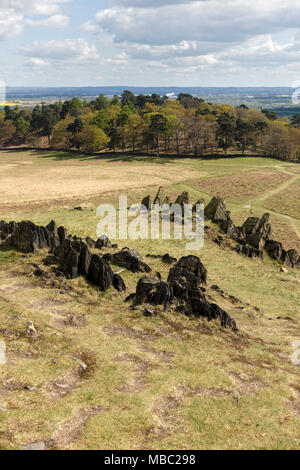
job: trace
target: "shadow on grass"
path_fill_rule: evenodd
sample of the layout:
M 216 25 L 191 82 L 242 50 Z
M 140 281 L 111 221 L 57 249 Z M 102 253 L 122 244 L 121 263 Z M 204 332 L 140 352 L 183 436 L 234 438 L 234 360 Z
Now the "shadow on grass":
M 186 159 L 199 160 L 205 161 L 225 159 L 229 160 L 233 159 L 248 158 L 272 158 L 283 161 L 283 159 L 270 156 L 271 155 L 252 154 L 230 153 L 226 155 L 224 154 L 195 155 L 189 154 L 182 155 L 170 154 L 161 154 L 159 157 L 155 154 L 145 153 L 141 152 L 134 154 L 131 152 L 114 152 L 92 153 L 86 153 L 75 150 L 66 150 L 51 148 L 43 149 L 25 148 L 14 148 L 0 149 L 2 151 L 7 152 L 22 153 L 25 151 L 31 151 L 36 157 L 40 158 L 51 159 L 57 161 L 80 160 L 78 161 L 107 160 L 114 162 L 124 162 L 128 163 L 143 162 L 148 162 L 160 164 L 164 164 Z

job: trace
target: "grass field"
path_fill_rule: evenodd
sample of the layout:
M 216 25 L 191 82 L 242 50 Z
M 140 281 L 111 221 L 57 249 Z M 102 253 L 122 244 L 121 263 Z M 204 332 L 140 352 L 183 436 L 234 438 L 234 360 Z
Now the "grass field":
M 245 258 L 206 239 L 204 250 L 197 253 L 208 270 L 208 286 L 216 284 L 224 291 L 223 295 L 208 287 L 207 296 L 227 311 L 238 322 L 239 334 L 221 329 L 218 323 L 192 319 L 168 311 L 147 319 L 140 310 L 131 311 L 123 299 L 134 290 L 140 276 L 126 271 L 122 274 L 128 288 L 126 296 L 111 291 L 101 294 L 82 279 L 53 281 L 36 279 L 33 274 L 36 264 L 47 270 L 43 263 L 46 253 L 27 255 L 0 251 L 0 339 L 5 341 L 7 349 L 7 366 L 0 365 L 0 449 L 17 449 L 29 443 L 44 441 L 47 448 L 68 449 L 299 449 L 299 401 L 300 395 L 299 368 L 292 363 L 292 343 L 299 338 L 300 270 L 281 273 L 278 264 L 266 258 L 263 262 Z M 184 190 L 188 190 L 193 201 L 203 197 L 208 202 L 212 195 L 224 195 L 235 222 L 241 222 L 250 215 L 261 215 L 269 209 L 275 238 L 300 251 L 300 218 L 299 214 L 300 178 L 299 165 L 262 158 L 243 158 L 210 160 L 192 159 L 163 159 L 139 157 L 97 157 L 45 152 L 0 152 L 0 175 L 1 219 L 17 221 L 27 219 L 45 226 L 52 219 L 75 235 L 96 237 L 96 207 L 103 202 L 117 202 L 119 194 L 128 194 L 129 202 L 139 202 L 148 193 L 154 194 L 160 185 L 164 185 L 168 194 L 174 198 Z M 178 258 L 186 255 L 184 241 L 139 241 L 118 242 L 139 250 L 143 255 L 168 253 Z M 166 279 L 169 268 L 155 259 L 149 259 L 149 265 Z M 37 339 L 26 336 L 27 321 L 32 321 L 38 333 Z M 78 359 L 88 364 L 87 372 L 83 374 Z M 81 204 L 86 210 L 79 212 L 70 210 Z M 240 299 L 233 302 L 229 295 Z

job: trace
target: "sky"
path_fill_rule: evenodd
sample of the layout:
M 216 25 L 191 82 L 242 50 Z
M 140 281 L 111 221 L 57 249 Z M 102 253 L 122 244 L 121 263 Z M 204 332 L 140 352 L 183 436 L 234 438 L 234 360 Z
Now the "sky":
M 294 0 L 67 0 L 0 0 L 0 80 L 11 86 L 234 86 L 300 86 L 300 2 Z

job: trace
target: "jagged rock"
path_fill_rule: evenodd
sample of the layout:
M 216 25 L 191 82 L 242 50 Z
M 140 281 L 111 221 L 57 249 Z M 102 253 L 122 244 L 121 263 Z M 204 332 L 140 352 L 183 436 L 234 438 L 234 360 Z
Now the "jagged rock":
M 57 226 L 55 222 L 55 221 L 52 220 L 47 226 L 46 228 L 52 235 L 54 243 L 52 250 L 54 250 L 61 242 L 58 232 Z
M 224 199 L 218 197 L 214 197 L 206 207 L 205 206 L 204 214 L 206 218 L 214 222 L 223 220 L 227 220 L 228 216 L 228 214 L 226 208 L 226 204 Z
M 61 226 L 59 227 L 58 227 L 57 231 L 60 243 L 62 243 L 67 237 L 67 231 L 65 227 Z
M 242 254 L 248 257 L 249 258 L 256 258 L 263 259 L 263 252 L 260 250 L 249 245 L 239 244 L 234 249 L 237 253 Z
M 170 197 L 168 196 L 166 196 L 162 203 L 162 205 L 170 205 Z
M 295 250 L 291 250 L 287 251 L 283 250 L 281 259 L 285 266 L 292 268 L 295 268 L 297 264 L 299 259 L 299 255 L 297 251 Z
M 164 188 L 161 186 L 158 191 L 153 203 L 154 205 L 159 204 L 157 205 L 161 205 L 163 201 L 163 198 Z
M 162 262 L 166 264 L 170 264 L 177 263 L 177 259 L 172 257 L 168 254 L 165 254 L 162 258 Z
M 283 248 L 281 243 L 276 241 L 271 240 L 267 240 L 265 245 L 265 249 L 270 257 L 276 260 L 280 260 L 282 256 Z
M 125 292 L 126 290 L 126 286 L 124 281 L 120 275 L 118 274 L 113 274 L 113 285 L 114 289 L 118 291 L 119 292 Z
M 148 254 L 146 257 L 148 258 L 161 259 L 163 263 L 168 264 L 170 264 L 177 263 L 177 259 L 172 257 L 168 254 L 163 255 L 156 255 Z
M 189 204 L 189 196 L 188 192 L 184 192 L 180 195 L 179 195 L 175 202 L 175 204 L 180 205 L 184 210 L 184 206 Z
M 85 239 L 86 243 L 90 249 L 95 249 L 96 242 L 90 237 L 88 237 Z
M 231 238 L 233 238 L 237 236 L 238 234 L 237 228 L 235 226 L 230 216 L 230 212 L 227 212 L 227 218 L 225 221 L 224 219 L 219 222 L 219 226 L 221 231 L 223 232 Z
M 197 209 L 197 206 L 201 205 L 205 206 L 206 201 L 204 200 L 206 199 L 201 198 L 203 199 L 198 200 L 194 205 L 192 209 L 192 212 L 195 213 L 196 213 Z
M 207 271 L 203 265 L 198 257 L 192 255 L 184 257 L 180 259 L 176 266 L 170 269 L 168 280 L 173 286 L 175 295 L 180 292 L 179 297 L 181 296 L 182 290 L 186 291 L 187 288 L 191 288 L 198 287 L 202 284 L 206 285 L 207 279 Z
M 247 235 L 251 235 L 255 234 L 258 230 L 260 222 L 260 219 L 256 217 L 249 217 L 245 222 L 243 225 L 242 229 L 244 233 L 245 237 Z
M 79 243 L 80 253 L 78 269 L 79 275 L 81 275 L 87 277 L 89 272 L 91 262 L 92 258 L 92 255 L 87 245 L 84 241 L 83 241 Z
M 151 268 L 145 263 L 144 263 L 139 253 L 135 250 L 130 250 L 129 248 L 125 248 L 119 252 L 112 255 L 111 254 L 107 254 L 103 257 L 106 261 L 110 262 L 115 265 L 120 267 L 125 268 L 134 273 L 140 272 L 151 273 Z
M 99 238 L 98 239 L 95 245 L 96 250 L 97 249 L 108 248 L 112 248 L 112 246 L 111 242 L 107 236 L 103 236 Z
M 88 275 L 88 280 L 95 285 L 99 286 L 101 291 L 105 291 L 111 287 L 113 283 L 113 273 L 109 264 L 102 258 L 97 255 L 93 255 L 91 260 L 90 267 Z
M 56 227 L 53 226 L 53 224 L 49 225 L 51 231 L 46 227 L 40 227 L 28 221 L 25 221 L 17 224 L 16 225 L 15 229 L 9 240 L 7 240 L 10 245 L 17 250 L 27 253 L 32 253 L 38 250 L 43 249 L 50 249 L 51 252 L 53 252 L 59 243 Z
M 242 231 L 245 237 L 248 244 L 260 250 L 264 248 L 266 241 L 270 239 L 271 233 L 271 226 L 269 222 L 270 215 L 266 212 L 261 219 L 255 217 L 251 217 L 247 219 L 243 226 Z
M 15 223 L 17 222 L 12 221 L 8 223 L 4 221 L 0 221 L 0 232 L 7 235 L 11 235 L 15 230 L 18 224 L 19 223 Z
M 236 321 L 231 318 L 229 314 L 222 309 L 217 305 L 213 303 L 209 303 L 202 292 L 198 289 L 194 289 L 188 292 L 188 298 L 187 302 L 191 312 L 194 316 L 199 317 L 205 317 L 210 321 L 215 320 L 219 320 L 223 328 L 231 328 L 234 332 L 238 332 Z
M 66 239 L 55 251 L 55 255 L 57 256 L 59 263 L 61 269 L 64 274 L 73 279 L 79 276 L 79 269 L 80 249 L 78 249 L 78 243 L 71 239 Z
M 142 205 L 146 207 L 148 211 L 149 209 L 150 211 L 152 204 L 152 199 L 150 195 L 146 196 L 142 201 Z
M 173 291 L 172 287 L 169 283 L 153 278 L 145 276 L 139 280 L 136 291 L 135 302 L 136 305 L 140 305 L 144 303 L 148 303 L 154 305 L 163 305 L 168 308 L 173 299 Z

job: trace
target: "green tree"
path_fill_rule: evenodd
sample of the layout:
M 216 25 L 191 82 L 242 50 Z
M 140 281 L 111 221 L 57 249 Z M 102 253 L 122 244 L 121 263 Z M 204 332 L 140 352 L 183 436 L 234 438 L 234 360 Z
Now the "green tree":
M 80 149 L 86 152 L 97 152 L 103 149 L 108 145 L 109 141 L 108 137 L 103 130 L 94 125 L 88 124 L 84 126 L 82 131 L 78 133 L 77 138 L 78 143 Z
M 162 134 L 166 132 L 167 128 L 167 124 L 168 122 L 167 118 L 164 114 L 158 113 L 150 113 L 149 115 L 150 121 L 150 125 L 149 127 L 153 141 L 154 147 L 158 157 L 160 153 L 160 138 Z
M 16 128 L 13 122 L 9 120 L 7 120 L 1 125 L 0 130 L 0 143 L 1 145 L 5 145 L 10 144 L 14 137 L 16 132 Z
M 246 149 L 250 146 L 255 144 L 255 142 L 252 135 L 255 130 L 255 127 L 249 123 L 244 120 L 239 118 L 236 123 L 235 137 L 234 138 L 237 143 L 239 148 L 242 150 L 242 154 L 244 154 Z
M 24 144 L 27 136 L 29 134 L 30 126 L 30 122 L 26 120 L 25 120 L 23 116 L 19 116 L 16 122 L 16 132 L 18 136 L 22 139 L 22 143 Z
M 227 154 L 228 147 L 232 146 L 235 133 L 235 118 L 228 113 L 223 113 L 218 117 L 217 122 L 218 127 L 217 131 L 218 143 L 219 147 L 223 149 L 225 154 Z

